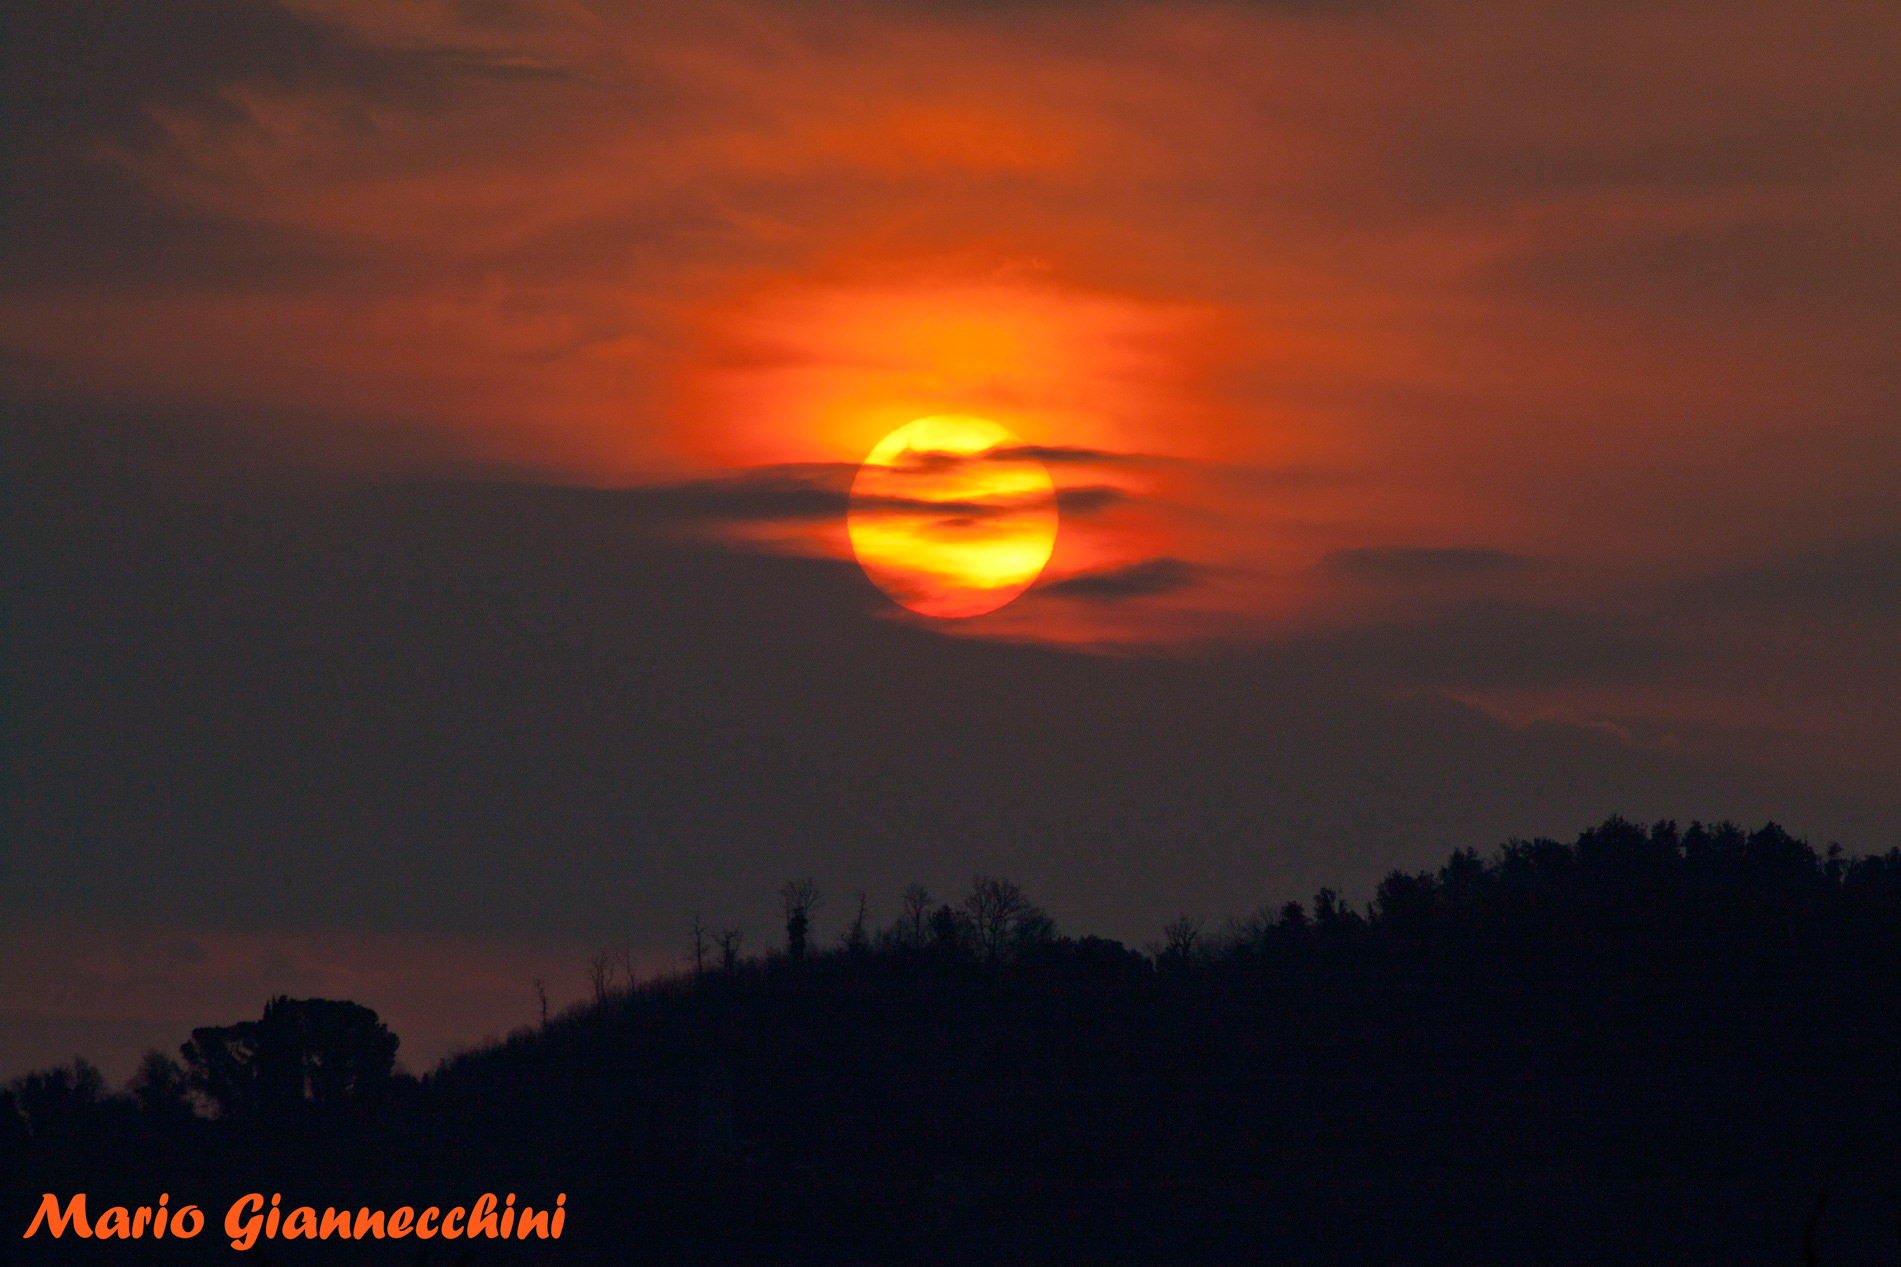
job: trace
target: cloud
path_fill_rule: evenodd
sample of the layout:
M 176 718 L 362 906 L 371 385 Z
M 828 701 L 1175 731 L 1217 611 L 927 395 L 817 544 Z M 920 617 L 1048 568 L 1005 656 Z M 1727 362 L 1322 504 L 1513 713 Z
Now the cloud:
M 1529 562 L 1520 556 L 1498 549 L 1482 547 L 1426 547 L 1386 546 L 1345 549 L 1328 553 L 1322 560 L 1322 567 L 1337 574 L 1362 580 L 1398 583 L 1433 581 L 1505 573 L 1522 569 Z
M 1049 465 L 1078 464 L 1131 464 L 1152 460 L 1145 455 L 1112 452 L 1107 450 L 1075 446 L 1035 445 L 1017 445 L 990 450 L 984 456 L 1001 460 L 1017 460 L 1032 458 Z
M 1109 486 L 1082 486 L 1069 488 L 1058 488 L 1056 495 L 1058 509 L 1063 515 L 1078 516 L 1092 515 L 1130 499 L 1130 494 L 1125 490 Z
M 683 521 L 711 520 L 738 523 L 768 521 L 816 521 L 841 519 L 846 515 L 850 487 L 857 468 L 845 463 L 776 465 L 732 475 L 654 486 L 619 489 L 605 494 L 615 503 L 647 519 Z
M 1158 557 L 1118 567 L 1077 574 L 1041 585 L 1037 591 L 1043 595 L 1099 602 L 1113 602 L 1176 592 L 1195 584 L 1202 570 L 1180 559 L 1168 557 Z
M 309 282 L 333 274 L 342 257 L 326 243 L 155 196 L 146 172 L 131 170 L 116 158 L 151 152 L 165 141 L 165 119 L 200 119 L 210 128 L 232 125 L 240 111 L 231 94 L 234 85 L 268 86 L 275 92 L 343 94 L 358 103 L 440 101 L 460 70 L 417 51 L 375 46 L 332 24 L 308 19 L 279 4 L 223 0 L 188 0 L 156 6 L 133 0 L 28 0 L 8 12 L 7 73 L 0 77 L 0 112 L 7 130 L 9 196 L 0 200 L 0 277 L 14 285 L 58 286 L 86 280 L 124 289 L 129 284 L 252 284 L 296 278 Z
M 1674 638 L 1632 615 L 1613 610 L 1560 607 L 1513 600 L 1464 601 L 1420 616 L 1337 628 L 1315 636 L 1308 646 L 1314 655 L 1352 664 L 1371 676 L 1396 683 L 1461 688 L 1554 687 L 1584 683 L 1653 683 L 1693 659 Z
M 849 511 L 933 516 L 967 521 L 992 517 L 1047 503 L 1047 495 L 981 501 L 941 500 L 849 495 L 858 467 L 849 463 L 801 463 L 758 467 L 733 474 L 661 484 L 594 489 L 565 485 L 530 486 L 504 481 L 488 486 L 487 496 L 503 501 L 528 497 L 542 504 L 565 503 L 595 507 L 612 514 L 655 525 L 802 523 L 843 521 Z M 1087 514 L 1102 509 L 1124 495 L 1114 488 L 1058 490 L 1058 505 L 1068 513 Z M 436 481 L 439 495 L 453 499 L 466 498 L 479 486 L 460 481 Z
M 1073 446 L 1025 445 L 1007 445 L 972 453 L 964 453 L 907 448 L 889 468 L 896 474 L 937 473 L 948 469 L 991 462 L 1011 463 L 1032 460 L 1048 465 L 1098 465 L 1151 463 L 1160 460 L 1151 455 L 1124 453 Z
M 1129 455 L 1114 455 L 1105 451 L 1063 447 L 1033 446 L 1011 446 L 970 454 L 907 449 L 887 469 L 894 475 L 932 475 L 991 462 L 1013 463 L 1034 460 L 1050 465 L 1139 461 Z M 1056 503 L 1061 514 L 1077 517 L 1093 515 L 1132 498 L 1128 490 L 1109 485 L 1087 485 L 1056 488 Z M 864 499 L 867 506 L 879 501 L 896 510 L 930 509 L 931 502 L 910 503 L 901 499 Z M 982 510 L 951 512 L 982 514 Z
M 1736 609 L 1806 614 L 1824 619 L 1844 613 L 1888 617 L 1901 616 L 1901 531 L 1826 545 L 1785 560 L 1733 570 L 1684 586 L 1683 594 L 1699 603 Z

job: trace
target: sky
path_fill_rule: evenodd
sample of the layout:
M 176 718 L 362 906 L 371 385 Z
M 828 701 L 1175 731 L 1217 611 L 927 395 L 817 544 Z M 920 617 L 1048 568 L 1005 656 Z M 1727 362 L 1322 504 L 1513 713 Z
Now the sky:
M 0 117 L 0 396 L 6 493 L 6 834 L 0 845 L 0 1077 L 83 1053 L 122 1079 L 143 1049 L 256 1014 L 270 993 L 356 998 L 390 1020 L 411 1069 L 527 1022 L 583 994 L 587 956 L 607 947 L 643 976 L 679 968 L 692 914 L 774 946 L 778 884 L 810 874 L 828 895 L 819 935 L 837 933 L 861 889 L 880 921 L 914 879 L 953 899 L 978 871 L 1017 879 L 1066 929 L 1146 942 L 1178 913 L 1219 919 L 1333 886 L 1362 901 L 1382 875 L 1516 837 L 1567 836 L 1605 817 L 1762 820 L 1861 853 L 1901 844 L 1901 79 L 1901 13 L 1892 4 L 962 0 L 580 3 L 575 0 L 32 0 L 9 11 Z M 983 418 L 1018 442 L 985 454 L 1053 487 L 1053 553 L 1021 597 L 968 619 L 907 611 L 853 557 L 859 465 L 897 427 L 938 415 Z M 996 508 L 963 504 L 932 531 L 979 532 Z

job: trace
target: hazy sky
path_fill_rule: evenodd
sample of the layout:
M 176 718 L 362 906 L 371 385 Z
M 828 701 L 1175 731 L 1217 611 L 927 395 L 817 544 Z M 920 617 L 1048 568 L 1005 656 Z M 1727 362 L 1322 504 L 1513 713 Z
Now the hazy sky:
M 913 878 L 949 896 L 980 869 L 1017 878 L 1068 928 L 1145 941 L 1179 911 L 1216 917 L 1334 885 L 1362 898 L 1382 873 L 1516 835 L 1569 834 L 1604 816 L 1765 819 L 1860 852 L 1901 845 L 1901 12 L 1888 0 L 1810 4 L 803 2 L 44 0 L 8 16 L 0 224 L 0 387 L 7 485 L 7 827 L 0 857 L 0 1076 L 85 1051 L 122 1077 L 140 1048 L 258 1012 L 268 991 L 355 997 L 393 1022 L 412 1066 L 535 1017 L 534 978 L 571 1000 L 589 950 L 612 945 L 651 972 L 678 960 L 693 911 L 772 945 L 777 883 L 809 872 L 832 895 L 822 933 L 864 888 L 881 920 Z M 901 612 L 850 561 L 843 496 L 859 460 L 893 427 L 938 412 L 994 418 L 1041 455 L 1060 491 L 1056 552 L 1039 585 L 994 615 L 941 623 Z

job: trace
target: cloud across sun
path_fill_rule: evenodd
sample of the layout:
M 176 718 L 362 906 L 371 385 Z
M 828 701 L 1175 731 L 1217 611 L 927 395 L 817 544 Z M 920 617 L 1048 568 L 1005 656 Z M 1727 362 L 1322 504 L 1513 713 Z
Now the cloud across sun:
M 877 586 L 902 606 L 925 616 L 964 619 L 993 611 L 1012 601 L 1036 580 L 1051 556 L 1058 530 L 1056 487 L 1043 463 L 1023 449 L 1020 438 L 992 420 L 968 416 L 942 415 L 918 419 L 884 437 L 868 454 L 853 483 L 847 529 L 854 555 Z

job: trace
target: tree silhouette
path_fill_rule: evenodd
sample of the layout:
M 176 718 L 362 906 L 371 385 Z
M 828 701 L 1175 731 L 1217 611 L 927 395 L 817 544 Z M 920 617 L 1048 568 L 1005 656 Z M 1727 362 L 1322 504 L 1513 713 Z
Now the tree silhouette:
M 695 978 L 704 976 L 705 958 L 708 940 L 708 930 L 702 913 L 695 911 L 690 926 L 690 939 L 694 960 Z
M 744 931 L 736 927 L 729 927 L 721 930 L 717 938 L 721 954 L 721 966 L 723 974 L 728 977 L 732 976 L 738 963 L 739 953 L 744 941 Z
M 1194 958 L 1202 942 L 1203 921 L 1183 913 L 1165 927 L 1162 948 L 1158 957 L 1169 966 L 1185 966 Z
M 970 938 L 971 922 L 969 917 L 946 903 L 939 906 L 930 918 L 930 945 L 940 956 L 954 958 L 964 955 Z
M 868 916 L 868 894 L 863 890 L 859 890 L 856 895 L 856 908 L 852 922 L 840 936 L 840 943 L 853 958 L 861 957 L 868 950 L 869 940 L 867 932 Z
M 925 944 L 927 925 L 931 914 L 932 898 L 928 890 L 923 884 L 914 882 L 906 887 L 901 896 L 902 915 L 898 927 L 900 938 L 913 947 L 921 947 Z
M 814 880 L 809 877 L 803 880 L 787 881 L 780 890 L 785 919 L 788 955 L 795 964 L 804 960 L 811 920 L 822 903 L 822 895 Z
M 25 1132 L 30 1136 L 42 1136 L 69 1130 L 85 1122 L 89 1113 L 99 1101 L 104 1087 L 103 1077 L 98 1069 L 82 1058 L 76 1057 L 71 1064 L 28 1074 L 14 1081 L 10 1089 L 15 1110 L 23 1120 Z
M 263 1020 L 194 1033 L 186 1068 L 152 1056 L 119 1096 L 84 1062 L 19 1078 L 0 1094 L 0 1222 L 21 1228 L 46 1191 L 90 1192 L 99 1206 L 185 1190 L 211 1210 L 221 1182 L 346 1194 L 353 1205 L 450 1204 L 501 1184 L 543 1209 L 550 1193 L 584 1191 L 566 1231 L 577 1261 L 614 1261 L 638 1241 L 656 1262 L 1089 1262 L 1873 1262 L 1893 1253 L 1892 1176 L 1901 1173 L 1901 1092 L 1892 1075 L 1901 1045 L 1901 850 L 1864 858 L 1817 852 L 1782 829 L 1611 820 L 1569 841 L 1510 840 L 1488 855 L 1461 849 L 1430 870 L 1389 874 L 1359 911 L 1327 888 L 1311 904 L 1268 900 L 1210 937 L 1197 919 L 1176 919 L 1149 955 L 1102 937 L 1063 938 L 1014 883 L 980 875 L 963 903 L 933 905 L 918 886 L 887 934 L 818 945 L 808 922 L 800 967 L 777 955 L 741 962 L 737 927 L 712 938 L 701 975 L 649 980 L 447 1061 L 416 1084 L 392 1078 L 394 1038 L 355 1004 L 274 999 Z M 379 1052 L 367 1061 L 314 1053 L 340 1044 L 322 1009 L 337 1009 Z M 219 1112 L 192 1117 L 180 1077 Z M 368 1263 L 413 1247 L 355 1245 Z M 373 1071 L 357 1083 L 330 1074 L 353 1064 Z
M 147 1051 L 126 1090 L 142 1112 L 155 1118 L 176 1120 L 191 1117 L 190 1083 L 185 1071 L 178 1063 L 160 1051 Z
M 1024 945 L 1047 940 L 1054 936 L 1055 926 L 1047 913 L 1029 901 L 1019 886 L 1006 879 L 978 874 L 973 877 L 972 887 L 963 904 L 970 931 L 983 958 L 992 965 L 1008 960 Z
M 597 1005 L 605 1003 L 612 987 L 614 969 L 614 957 L 609 951 L 602 949 L 594 954 L 589 961 L 589 979 Z
M 373 1097 L 390 1082 L 398 1041 L 372 1010 L 352 1002 L 278 997 L 269 1002 L 260 1021 L 196 1029 L 181 1050 L 190 1086 L 215 1104 L 222 1116 L 276 1116 L 308 1106 L 322 1110 Z

